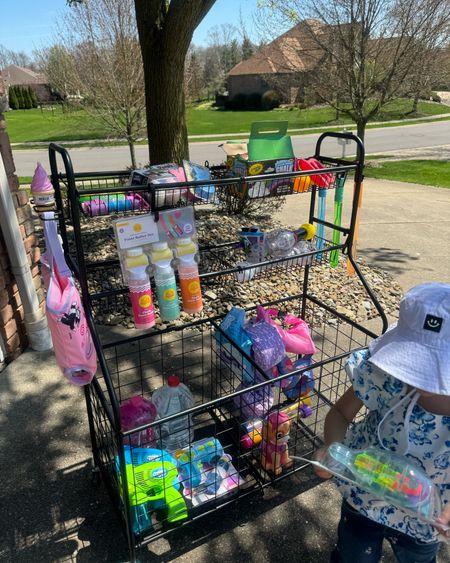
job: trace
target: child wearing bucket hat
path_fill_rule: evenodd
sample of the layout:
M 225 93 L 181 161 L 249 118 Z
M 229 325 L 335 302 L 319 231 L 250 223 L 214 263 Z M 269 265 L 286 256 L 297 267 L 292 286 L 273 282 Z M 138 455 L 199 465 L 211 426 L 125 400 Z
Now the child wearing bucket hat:
M 439 489 L 443 508 L 439 521 L 444 525 L 450 523 L 450 285 L 439 283 L 425 283 L 412 288 L 401 301 L 398 322 L 365 349 L 352 353 L 348 359 L 345 368 L 352 385 L 328 412 L 325 423 L 325 443 L 343 442 L 350 448 L 360 449 L 369 446 L 377 446 L 404 456 L 420 466 Z M 383 538 L 388 540 L 398 561 L 402 563 L 435 563 L 442 531 L 409 515 L 355 486 L 339 481 L 338 486 L 343 496 L 337 546 L 331 556 L 331 562 L 352 563 L 375 563 L 380 560 Z M 367 409 L 365 417 L 351 424 L 363 405 Z M 332 475 L 321 470 L 316 470 L 321 477 L 327 478 Z

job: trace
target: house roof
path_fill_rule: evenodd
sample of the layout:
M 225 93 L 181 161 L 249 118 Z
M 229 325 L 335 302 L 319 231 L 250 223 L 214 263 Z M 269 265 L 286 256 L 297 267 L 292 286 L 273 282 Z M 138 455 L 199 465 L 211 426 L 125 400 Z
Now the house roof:
M 311 37 L 311 33 L 317 34 L 322 33 L 326 25 L 316 20 L 304 20 L 267 45 L 263 47 L 249 58 L 239 63 L 229 71 L 229 76 L 257 74 L 271 74 L 301 72 L 312 70 L 316 66 L 321 54 L 316 41 Z
M 12 64 L 3 69 L 2 73 L 5 80 L 9 85 L 17 85 L 40 84 L 46 84 L 48 81 L 45 75 L 41 73 L 37 73 L 30 69 L 22 67 Z

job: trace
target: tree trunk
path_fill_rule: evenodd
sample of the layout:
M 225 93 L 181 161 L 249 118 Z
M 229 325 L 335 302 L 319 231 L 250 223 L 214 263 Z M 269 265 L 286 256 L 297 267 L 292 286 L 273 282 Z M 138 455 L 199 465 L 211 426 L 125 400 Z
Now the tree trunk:
M 365 119 L 359 119 L 356 121 L 357 129 L 357 135 L 361 140 L 364 144 L 365 133 L 365 130 L 367 122 Z
M 189 159 L 187 130 L 185 118 L 185 99 L 183 86 L 185 53 L 167 53 L 162 44 L 155 44 L 146 62 L 145 81 L 147 116 L 147 129 L 148 133 L 150 162 L 156 164 L 171 162 L 181 163 L 183 159 Z
M 144 68 L 149 154 L 151 164 L 159 164 L 169 162 L 180 162 L 184 158 L 188 158 L 188 143 L 185 117 L 184 74 L 185 59 L 194 31 L 216 0 L 190 0 L 188 8 L 185 0 L 173 0 L 169 2 L 158 0 L 135 0 L 136 16 Z
M 420 92 L 416 92 L 414 96 L 412 108 L 411 113 L 417 113 L 418 109 L 418 104 L 420 96 Z
M 136 169 L 137 167 L 135 151 L 135 145 L 133 140 L 129 138 L 128 137 L 127 142 L 129 147 L 131 163 L 132 169 Z

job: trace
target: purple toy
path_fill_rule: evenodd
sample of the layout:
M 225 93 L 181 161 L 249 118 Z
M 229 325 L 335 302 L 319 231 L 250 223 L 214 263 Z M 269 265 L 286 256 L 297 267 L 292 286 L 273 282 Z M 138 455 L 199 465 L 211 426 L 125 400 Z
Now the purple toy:
M 269 370 L 282 361 L 285 356 L 285 349 L 283 341 L 276 328 L 265 321 L 259 321 L 253 324 L 246 324 L 245 329 L 252 341 L 252 349 L 255 362 L 263 371 Z
M 271 386 L 268 384 L 257 389 L 248 388 L 250 389 L 248 391 L 234 398 L 234 403 L 236 407 L 240 412 L 240 416 L 244 419 L 263 418 L 273 405 L 274 400 Z M 255 369 L 255 384 L 264 381 Z M 238 386 L 237 391 L 247 388 L 246 387 L 245 383 Z

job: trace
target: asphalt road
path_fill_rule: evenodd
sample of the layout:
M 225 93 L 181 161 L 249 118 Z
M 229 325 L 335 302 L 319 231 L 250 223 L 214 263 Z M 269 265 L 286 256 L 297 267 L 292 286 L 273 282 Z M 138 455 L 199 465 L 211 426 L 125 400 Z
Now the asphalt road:
M 367 130 L 365 144 L 367 153 L 385 153 L 402 149 L 417 148 L 445 145 L 450 143 L 450 120 L 440 122 L 424 123 L 413 125 L 372 129 Z M 124 146 L 101 148 L 69 148 L 75 171 L 84 172 L 94 171 L 119 170 L 123 169 L 130 165 L 128 148 Z M 18 176 L 32 176 L 37 161 L 41 161 L 45 167 L 49 167 L 47 149 L 37 150 L 14 150 L 14 157 Z M 190 144 L 190 157 L 195 162 L 201 163 L 207 160 L 212 164 L 222 163 L 224 155 L 223 150 L 219 147 L 220 141 L 194 143 Z M 309 135 L 292 137 L 295 155 L 313 155 L 318 134 Z M 342 155 L 342 148 L 334 139 L 328 143 L 323 145 L 323 153 L 332 156 Z M 136 146 L 137 159 L 139 163 L 144 164 L 148 161 L 147 146 Z

